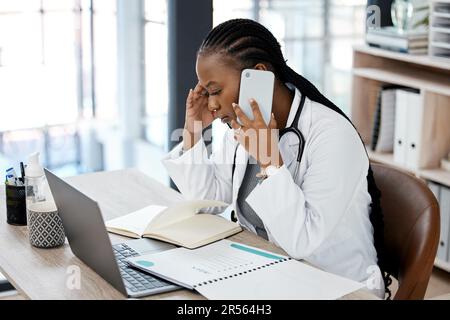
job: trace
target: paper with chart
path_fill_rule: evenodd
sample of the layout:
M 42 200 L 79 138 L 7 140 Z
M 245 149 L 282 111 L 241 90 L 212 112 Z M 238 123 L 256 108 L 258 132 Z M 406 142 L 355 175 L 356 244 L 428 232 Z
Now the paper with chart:
M 285 256 L 276 254 L 227 240 L 222 240 L 212 244 L 193 250 L 182 248 L 178 248 L 143 256 L 132 258 L 128 260 L 132 265 L 185 287 L 192 289 L 201 283 L 214 280 L 219 280 L 232 275 L 247 275 L 249 270 L 267 265 L 288 258 Z
M 226 240 L 221 241 L 193 250 L 178 248 L 152 254 L 131 258 L 127 261 L 136 267 L 187 288 L 196 290 L 208 299 L 336 299 L 362 288 L 363 284 L 329 273 L 325 272 L 293 259 L 239 243 Z
M 245 275 L 245 277 L 233 277 L 226 280 L 210 283 L 196 287 L 197 291 L 208 299 L 217 300 L 267 300 L 334 300 L 358 290 L 364 286 L 363 284 L 325 272 L 296 260 L 289 260 L 274 264 L 267 268 L 258 269 Z

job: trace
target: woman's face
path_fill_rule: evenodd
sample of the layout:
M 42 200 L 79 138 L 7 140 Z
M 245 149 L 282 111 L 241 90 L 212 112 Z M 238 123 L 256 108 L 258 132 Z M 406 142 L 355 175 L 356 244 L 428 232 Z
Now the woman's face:
M 208 109 L 212 112 L 214 119 L 220 119 L 224 123 L 230 123 L 231 119 L 237 119 L 232 106 L 232 102 L 238 103 L 239 88 L 240 82 L 240 72 L 237 68 L 233 67 L 231 62 L 227 63 L 222 54 L 198 55 L 196 66 L 196 71 L 200 86 L 204 89 L 203 93 L 208 96 Z

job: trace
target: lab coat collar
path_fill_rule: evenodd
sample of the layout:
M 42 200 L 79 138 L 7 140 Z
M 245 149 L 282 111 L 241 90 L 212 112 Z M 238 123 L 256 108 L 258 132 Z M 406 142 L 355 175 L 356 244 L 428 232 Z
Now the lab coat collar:
M 282 137 L 281 137 L 279 145 L 281 155 L 284 163 L 288 169 L 291 169 L 291 166 L 295 164 L 298 152 L 299 142 L 298 138 L 292 133 L 288 133 Z M 300 91 L 291 83 L 286 83 L 286 85 L 290 90 L 295 91 L 294 98 L 292 102 L 287 121 L 286 126 L 288 127 L 292 125 L 294 119 L 300 103 L 302 95 Z M 303 132 L 302 128 L 308 127 L 305 122 L 308 118 L 304 116 L 308 113 L 309 100 L 305 98 L 305 102 L 303 110 L 299 120 L 298 128 Z
M 286 122 L 286 127 L 290 127 L 293 122 L 296 112 L 298 109 L 300 102 L 302 94 L 301 93 L 294 85 L 290 83 L 286 83 L 286 85 L 290 90 L 295 92 L 293 102 L 292 102 L 288 117 L 287 124 Z

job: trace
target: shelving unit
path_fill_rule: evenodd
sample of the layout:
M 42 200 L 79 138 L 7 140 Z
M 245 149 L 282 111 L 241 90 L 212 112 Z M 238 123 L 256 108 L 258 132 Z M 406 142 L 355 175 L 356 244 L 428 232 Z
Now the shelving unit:
M 450 60 L 450 0 L 433 0 L 430 4 L 430 25 L 429 54 L 432 56 Z
M 353 78 L 351 118 L 366 145 L 370 146 L 377 97 L 380 87 L 386 84 L 393 84 L 406 86 L 420 90 L 423 96 L 424 110 L 421 135 L 423 141 L 427 141 L 427 144 L 422 143 L 419 159 L 419 168 L 414 170 L 405 167 L 395 162 L 393 153 L 376 153 L 367 148 L 369 156 L 372 160 L 387 164 L 409 172 L 424 180 L 433 181 L 442 185 L 450 187 L 450 172 L 440 169 L 440 160 L 450 152 L 450 60 L 433 58 L 427 55 L 412 55 L 364 46 L 355 46 L 353 60 Z M 450 262 L 436 260 L 435 266 L 450 272 Z
M 397 70 L 378 68 L 358 68 L 353 70 L 354 75 L 376 80 L 381 82 L 390 83 L 394 77 L 395 79 L 395 83 L 401 85 L 417 88 L 421 88 L 427 90 L 427 91 L 444 95 L 450 95 L 450 78 L 424 72 L 418 75 L 414 75 L 414 70 Z

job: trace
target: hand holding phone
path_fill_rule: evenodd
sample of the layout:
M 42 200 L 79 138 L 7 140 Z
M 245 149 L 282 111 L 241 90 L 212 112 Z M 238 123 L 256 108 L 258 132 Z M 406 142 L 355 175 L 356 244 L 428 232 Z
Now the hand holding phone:
M 249 100 L 254 99 L 258 104 L 264 120 L 267 125 L 270 121 L 272 110 L 272 105 L 274 85 L 274 75 L 271 71 L 267 71 L 252 69 L 244 69 L 241 74 L 239 97 L 239 101 L 238 103 L 242 110 L 249 119 L 253 120 L 253 112 Z M 238 117 L 238 123 L 242 125 L 240 120 Z
M 272 114 L 272 104 L 274 88 L 274 74 L 269 71 L 253 70 L 245 69 L 241 75 L 241 82 L 239 96 L 239 105 L 233 104 L 237 119 L 231 121 L 231 126 L 234 131 L 234 138 L 259 164 L 261 168 L 266 168 L 270 165 L 281 166 L 283 163 L 278 145 L 278 133 L 276 120 Z M 261 148 L 260 146 L 267 146 Z

